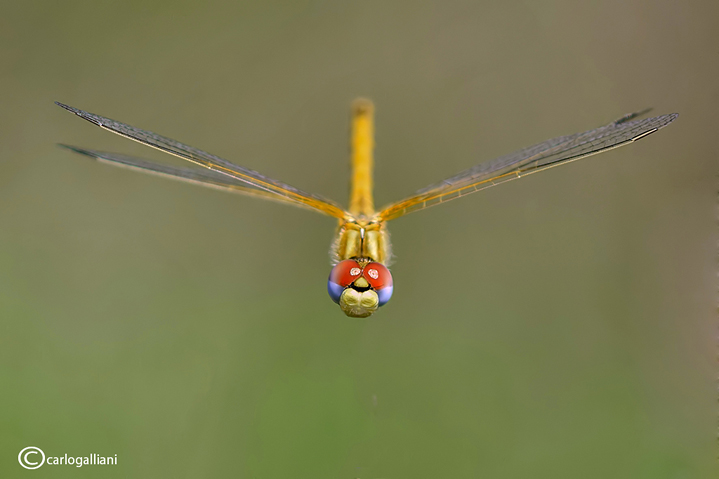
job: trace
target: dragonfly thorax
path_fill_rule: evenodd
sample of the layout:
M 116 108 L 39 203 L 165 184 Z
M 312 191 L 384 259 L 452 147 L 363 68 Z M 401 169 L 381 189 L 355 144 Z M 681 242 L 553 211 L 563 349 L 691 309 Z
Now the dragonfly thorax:
M 354 258 L 365 258 L 387 266 L 391 258 L 391 245 L 388 232 L 384 223 L 370 220 L 366 221 L 353 219 L 346 221 L 341 221 L 331 248 L 331 258 L 334 265 L 341 261 Z

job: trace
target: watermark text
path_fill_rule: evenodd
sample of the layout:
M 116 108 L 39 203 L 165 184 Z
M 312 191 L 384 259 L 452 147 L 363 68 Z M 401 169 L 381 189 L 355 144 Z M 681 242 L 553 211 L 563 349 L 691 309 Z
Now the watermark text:
M 107 465 L 117 465 L 118 458 L 117 454 L 107 456 L 93 453 L 85 456 L 81 456 L 71 455 L 66 453 L 60 456 L 46 456 L 44 452 L 39 448 L 32 445 L 21 450 L 18 456 L 18 460 L 21 466 L 27 469 L 36 469 L 44 465 L 52 466 L 59 465 L 67 465 L 77 467 Z

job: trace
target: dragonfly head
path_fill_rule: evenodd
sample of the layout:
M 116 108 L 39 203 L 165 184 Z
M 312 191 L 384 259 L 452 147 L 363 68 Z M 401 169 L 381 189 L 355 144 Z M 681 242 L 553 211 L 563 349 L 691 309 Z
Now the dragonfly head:
M 328 280 L 328 291 L 330 296 L 340 307 L 347 316 L 363 318 L 371 315 L 381 306 L 387 303 L 391 297 L 393 290 L 392 276 L 387 268 L 383 265 L 369 260 L 351 259 L 342 261 L 333 267 Z

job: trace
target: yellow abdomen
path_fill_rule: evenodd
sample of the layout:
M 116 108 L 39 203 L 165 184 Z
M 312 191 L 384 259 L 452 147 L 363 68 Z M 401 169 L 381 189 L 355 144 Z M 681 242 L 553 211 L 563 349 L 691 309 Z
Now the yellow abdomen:
M 371 101 L 364 99 L 356 99 L 352 106 L 351 156 L 350 163 L 351 172 L 349 209 L 350 219 L 341 220 L 332 246 L 331 255 L 334 264 L 347 259 L 367 259 L 387 265 L 391 258 L 391 247 L 387 230 L 384 224 L 371 220 L 375 215 L 373 197 L 373 177 L 374 119 L 374 107 Z

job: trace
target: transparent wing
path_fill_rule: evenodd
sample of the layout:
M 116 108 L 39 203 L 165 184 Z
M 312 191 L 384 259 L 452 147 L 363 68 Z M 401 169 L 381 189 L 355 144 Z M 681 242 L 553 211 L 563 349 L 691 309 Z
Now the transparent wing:
M 118 154 L 86 149 L 69 145 L 60 144 L 59 146 L 94 159 L 99 162 L 146 173 L 212 188 L 261 198 L 315 211 L 316 209 L 275 194 L 248 185 L 231 177 L 208 170 L 200 170 L 185 168 L 180 168 L 152 162 L 144 159 Z
M 605 126 L 584 132 L 555 138 L 473 167 L 443 181 L 429 186 L 419 191 L 414 195 L 385 207 L 379 214 L 380 220 L 391 220 L 412 212 L 421 210 L 511 180 L 631 143 L 647 136 L 672 122 L 679 114 L 669 114 L 646 119 L 630 121 L 641 113 L 627 115 Z
M 273 195 L 287 202 L 292 202 L 321 212 L 337 218 L 344 218 L 348 215 L 340 206 L 330 200 L 311 194 L 303 192 L 291 186 L 260 174 L 203 151 L 151 132 L 136 128 L 126 124 L 81 110 L 56 102 L 56 104 L 88 121 L 112 132 L 184 159 L 249 186 L 252 191 L 261 190 L 269 194 L 264 198 L 269 198 Z M 142 167 L 136 166 L 140 169 L 148 169 Z

